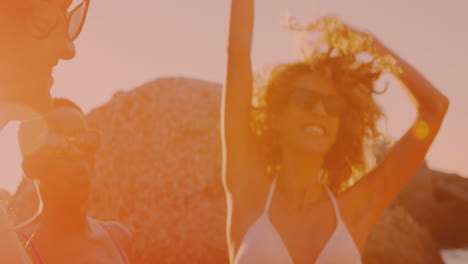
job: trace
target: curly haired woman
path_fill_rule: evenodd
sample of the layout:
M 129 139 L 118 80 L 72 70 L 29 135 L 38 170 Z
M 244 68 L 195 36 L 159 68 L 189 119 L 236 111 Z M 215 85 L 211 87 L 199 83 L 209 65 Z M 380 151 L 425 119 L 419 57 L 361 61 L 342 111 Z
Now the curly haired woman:
M 441 125 L 449 105 L 448 99 L 423 77 L 419 72 L 373 37 L 359 32 L 328 18 L 311 25 L 306 29 L 322 31 L 327 50 L 317 49 L 306 60 L 277 66 L 262 89 L 254 93 L 251 60 L 251 50 L 254 16 L 254 0 L 232 0 L 226 85 L 223 97 L 223 178 L 228 204 L 228 242 L 231 262 L 244 264 L 255 263 L 279 263 L 283 264 L 304 263 L 361 263 L 361 255 L 367 236 L 378 218 L 420 166 Z M 372 96 L 376 93 L 376 81 L 385 73 L 392 73 L 398 78 L 414 100 L 418 114 L 414 124 L 377 164 L 370 169 L 366 150 L 379 143 L 380 136 L 376 123 L 383 114 Z M 359 55 L 364 53 L 372 59 L 366 62 Z

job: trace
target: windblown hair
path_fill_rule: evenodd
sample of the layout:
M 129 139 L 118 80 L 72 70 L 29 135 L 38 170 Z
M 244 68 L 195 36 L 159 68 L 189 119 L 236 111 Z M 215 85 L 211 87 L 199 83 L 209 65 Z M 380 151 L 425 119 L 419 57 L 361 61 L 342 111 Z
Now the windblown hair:
M 369 159 L 367 149 L 371 147 L 384 137 L 377 129 L 376 123 L 383 115 L 382 111 L 373 98 L 374 94 L 381 93 L 376 90 L 375 83 L 385 71 L 395 72 L 399 69 L 388 61 L 390 60 L 372 52 L 368 43 L 362 36 L 352 35 L 350 31 L 337 26 L 335 19 L 325 19 L 309 26 L 314 30 L 321 29 L 325 34 L 323 43 L 327 43 L 327 50 L 323 51 L 315 50 L 302 61 L 296 63 L 279 65 L 274 68 L 264 84 L 255 89 L 251 125 L 253 132 L 258 138 L 267 160 L 267 174 L 276 174 L 281 168 L 282 157 L 279 142 L 278 133 L 272 126 L 272 122 L 286 103 L 290 81 L 299 75 L 313 73 L 332 80 L 338 91 L 347 101 L 348 109 L 341 119 L 336 141 L 325 157 L 323 169 L 325 173 L 325 180 L 335 192 L 342 190 L 349 186 L 352 181 L 357 179 L 369 169 Z M 359 57 L 364 54 L 372 57 L 371 61 L 362 61 Z
M 64 98 L 53 98 L 52 103 L 52 110 L 59 109 L 57 108 L 64 107 L 69 107 L 73 108 L 77 110 L 82 114 L 84 115 L 84 111 L 74 102 L 68 99 Z

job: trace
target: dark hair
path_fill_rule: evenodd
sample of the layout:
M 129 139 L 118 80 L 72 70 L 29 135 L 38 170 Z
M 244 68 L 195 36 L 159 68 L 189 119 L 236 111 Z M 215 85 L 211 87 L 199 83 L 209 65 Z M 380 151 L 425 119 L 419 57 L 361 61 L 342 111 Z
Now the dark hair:
M 52 110 L 54 110 L 63 107 L 69 107 L 77 109 L 80 113 L 84 114 L 83 110 L 74 102 L 68 99 L 64 98 L 54 98 L 52 101 Z

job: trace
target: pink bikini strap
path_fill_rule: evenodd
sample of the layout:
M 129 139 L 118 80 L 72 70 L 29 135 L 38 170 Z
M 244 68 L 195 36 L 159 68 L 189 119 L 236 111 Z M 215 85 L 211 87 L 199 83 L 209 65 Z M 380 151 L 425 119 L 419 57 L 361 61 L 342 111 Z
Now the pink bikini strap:
M 35 256 L 39 263 L 40 264 L 45 264 L 42 259 L 37 249 L 34 245 L 32 241 L 31 242 L 31 238 L 27 236 L 23 233 L 19 231 L 17 231 L 17 234 L 25 240 L 25 244 L 24 246 L 27 251 L 28 247 L 31 248 Z
M 117 249 L 122 259 L 124 264 L 128 264 L 129 263 L 127 258 L 123 251 L 109 229 L 105 224 L 100 222 L 100 224 L 102 227 L 102 228 L 106 230 Z

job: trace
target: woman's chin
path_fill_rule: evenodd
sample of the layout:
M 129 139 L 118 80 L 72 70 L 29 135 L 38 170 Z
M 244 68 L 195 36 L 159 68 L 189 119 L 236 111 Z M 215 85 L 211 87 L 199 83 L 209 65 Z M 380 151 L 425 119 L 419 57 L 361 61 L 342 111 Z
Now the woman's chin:
M 303 155 L 316 158 L 323 158 L 327 153 L 329 149 L 328 144 L 318 144 L 314 142 L 314 143 L 305 144 L 301 144 L 301 147 L 300 145 L 299 149 L 302 154 Z

